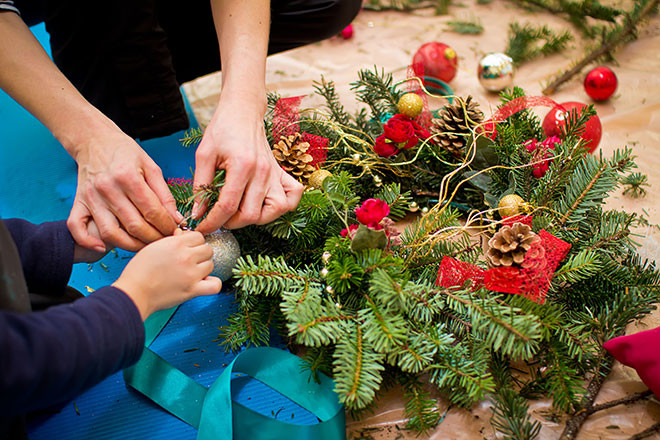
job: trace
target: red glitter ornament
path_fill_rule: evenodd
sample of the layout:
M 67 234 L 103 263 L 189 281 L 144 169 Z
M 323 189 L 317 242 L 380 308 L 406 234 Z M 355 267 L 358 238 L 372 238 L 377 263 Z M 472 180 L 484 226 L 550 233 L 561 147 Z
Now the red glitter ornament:
M 413 58 L 412 66 L 416 76 L 427 76 L 439 79 L 445 82 L 449 82 L 455 77 L 457 70 L 458 58 L 456 52 L 446 44 L 438 42 L 430 42 L 423 45 L 418 49 Z
M 604 101 L 611 97 L 617 89 L 618 81 L 614 72 L 607 67 L 602 66 L 592 69 L 586 76 L 584 82 L 584 87 L 587 94 L 595 101 Z
M 582 109 L 586 107 L 586 104 L 578 102 L 567 102 L 560 104 L 565 110 L 565 111 L 558 107 L 552 108 L 545 117 L 542 126 L 547 137 L 556 136 L 561 138 L 561 132 L 568 114 L 573 109 Z M 588 142 L 587 146 L 590 153 L 595 151 L 601 139 L 602 133 L 602 126 L 598 116 L 594 115 L 589 119 L 585 125 L 585 129 L 581 136 L 584 140 Z

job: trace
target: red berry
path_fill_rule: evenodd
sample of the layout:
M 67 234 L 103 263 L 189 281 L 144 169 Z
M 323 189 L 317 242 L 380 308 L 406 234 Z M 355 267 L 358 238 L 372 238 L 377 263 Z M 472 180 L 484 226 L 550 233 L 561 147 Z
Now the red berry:
M 456 75 L 458 60 L 456 52 L 446 44 L 438 42 L 430 42 L 421 46 L 414 55 L 412 63 L 415 75 L 420 76 L 427 76 L 439 79 L 445 82 L 451 81 Z
M 586 92 L 593 100 L 598 101 L 606 100 L 613 95 L 616 90 L 618 82 L 616 75 L 611 69 L 602 66 L 592 69 L 586 76 L 584 82 L 584 87 Z
M 561 138 L 562 127 L 564 127 L 567 114 L 559 108 L 555 106 L 545 117 L 542 126 L 547 137 L 556 136 Z M 585 129 L 581 136 L 585 141 L 589 142 L 587 146 L 589 152 L 594 152 L 600 141 L 602 134 L 602 128 L 600 120 L 596 114 L 589 119 L 585 125 Z M 578 102 L 567 102 L 560 105 L 568 112 L 576 108 L 581 110 L 586 107 L 586 104 Z

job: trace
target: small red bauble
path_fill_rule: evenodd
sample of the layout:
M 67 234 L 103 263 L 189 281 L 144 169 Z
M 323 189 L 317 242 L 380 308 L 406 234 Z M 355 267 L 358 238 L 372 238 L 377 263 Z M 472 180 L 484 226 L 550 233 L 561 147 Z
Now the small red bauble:
M 412 63 L 414 72 L 416 76 L 427 76 L 439 79 L 445 82 L 451 81 L 456 75 L 458 60 L 456 52 L 446 44 L 438 42 L 430 42 L 421 46 L 414 55 Z
M 598 101 L 606 100 L 613 95 L 617 88 L 618 82 L 617 78 L 614 72 L 607 67 L 602 66 L 592 69 L 586 76 L 584 82 L 584 87 L 586 92 L 593 100 Z
M 566 113 L 557 107 L 553 108 L 544 118 L 542 126 L 547 137 L 556 136 L 561 138 L 561 130 L 564 125 L 567 117 L 567 113 L 576 108 L 581 110 L 586 107 L 586 104 L 578 102 L 567 102 L 560 104 L 566 111 Z M 596 150 L 602 135 L 602 128 L 599 116 L 595 115 L 589 119 L 585 125 L 585 129 L 581 136 L 584 140 L 589 142 L 587 146 L 590 153 Z
M 342 37 L 342 38 L 346 40 L 352 38 L 354 32 L 352 24 L 349 24 L 347 27 L 342 30 L 340 34 Z

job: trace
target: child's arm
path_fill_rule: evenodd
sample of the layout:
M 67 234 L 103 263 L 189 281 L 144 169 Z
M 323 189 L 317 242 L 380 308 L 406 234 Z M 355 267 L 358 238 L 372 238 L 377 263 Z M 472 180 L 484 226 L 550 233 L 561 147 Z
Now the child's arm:
M 176 230 L 174 236 L 162 239 L 147 246 L 130 261 L 120 277 L 115 283 L 69 305 L 57 306 L 44 311 L 24 315 L 8 312 L 0 312 L 0 414 L 11 416 L 42 408 L 68 400 L 109 375 L 136 362 L 140 355 L 144 341 L 142 321 L 155 311 L 171 307 L 197 296 L 215 294 L 221 289 L 219 278 L 209 276 L 213 266 L 211 259 L 213 252 L 200 233 Z
M 18 251 L 29 292 L 51 295 L 63 293 L 70 277 L 74 258 L 74 242 L 67 228 L 65 221 L 49 222 L 36 225 L 20 219 L 7 219 L 2 221 L 9 231 Z
M 144 342 L 144 329 L 141 316 L 133 302 L 126 294 L 113 287 L 104 287 L 86 298 L 78 300 L 72 304 L 53 307 L 45 311 L 26 314 L 0 312 L 0 396 L 0 412 L 9 417 L 67 401 L 111 374 L 135 363 L 141 355 Z

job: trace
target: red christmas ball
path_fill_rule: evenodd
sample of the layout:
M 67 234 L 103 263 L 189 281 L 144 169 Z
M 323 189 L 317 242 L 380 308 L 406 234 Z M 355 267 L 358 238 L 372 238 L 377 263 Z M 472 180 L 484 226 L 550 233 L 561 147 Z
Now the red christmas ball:
M 602 66 L 592 69 L 586 76 L 584 82 L 584 87 L 586 92 L 593 100 L 598 101 L 606 100 L 613 95 L 616 90 L 618 83 L 617 77 L 613 71 L 607 67 Z
M 438 42 L 430 42 L 421 46 L 414 55 L 412 63 L 414 72 L 416 76 L 427 76 L 439 79 L 445 82 L 451 81 L 456 75 L 458 60 L 456 52 L 446 44 Z
M 352 38 L 354 32 L 352 24 L 349 24 L 347 27 L 342 30 L 340 34 L 342 37 L 342 38 L 346 40 Z
M 586 107 L 586 104 L 578 102 L 565 102 L 560 105 L 567 111 L 565 112 L 557 107 L 553 108 L 545 117 L 542 124 L 542 127 L 547 137 L 556 136 L 561 138 L 562 127 L 565 126 L 567 115 L 572 109 L 582 109 Z M 585 125 L 585 129 L 581 136 L 584 140 L 588 142 L 587 146 L 590 153 L 596 150 L 602 135 L 602 128 L 599 116 L 595 115 L 589 119 Z

